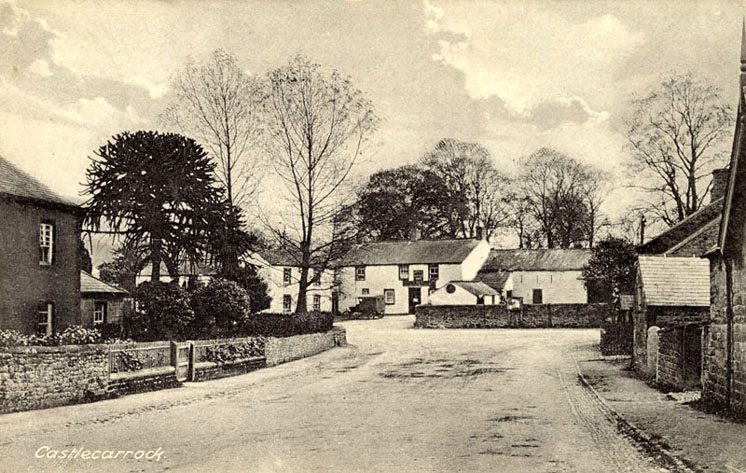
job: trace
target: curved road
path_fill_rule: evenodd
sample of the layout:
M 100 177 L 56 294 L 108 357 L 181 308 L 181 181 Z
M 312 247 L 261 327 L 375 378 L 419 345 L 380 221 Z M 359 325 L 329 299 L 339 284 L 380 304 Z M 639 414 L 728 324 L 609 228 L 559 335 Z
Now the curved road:
M 99 403 L 0 416 L 0 468 L 5 471 L 104 471 L 395 472 L 596 472 L 607 471 L 644 472 L 661 470 L 618 431 L 615 421 L 592 394 L 578 382 L 576 359 L 595 355 L 587 349 L 598 341 L 598 330 L 412 330 L 412 317 L 388 317 L 382 320 L 345 322 L 350 345 L 303 360 L 233 378 L 188 385 L 180 389 L 141 394 Z M 161 457 L 149 459 L 66 460 L 35 457 L 74 448 L 94 450 L 161 451 Z

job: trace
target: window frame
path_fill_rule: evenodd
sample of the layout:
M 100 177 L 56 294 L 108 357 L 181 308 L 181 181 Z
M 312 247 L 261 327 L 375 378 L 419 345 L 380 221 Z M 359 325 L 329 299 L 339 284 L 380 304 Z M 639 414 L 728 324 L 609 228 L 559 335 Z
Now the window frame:
M 399 264 L 398 267 L 398 271 L 399 279 L 402 280 L 409 280 L 409 265 L 407 264 Z
M 366 279 L 366 267 L 364 266 L 356 266 L 355 269 L 355 280 L 358 281 L 365 281 Z
M 290 267 L 284 267 L 283 270 L 283 283 L 286 287 L 293 283 L 292 282 L 292 268 Z
M 439 266 L 436 262 L 436 264 L 429 264 L 428 267 L 428 274 L 429 280 L 438 280 L 439 278 Z
M 37 310 L 37 333 L 38 333 L 44 336 L 48 336 L 54 333 L 54 303 L 49 301 L 41 302 Z M 44 323 L 40 322 L 44 316 Z M 43 333 L 41 329 L 42 325 L 44 328 Z
M 395 305 L 396 301 L 395 293 L 395 289 L 384 289 L 383 292 L 384 297 L 384 301 L 386 305 Z M 389 301 L 388 295 L 390 294 L 391 296 L 391 301 Z
M 283 313 L 290 313 L 292 310 L 292 296 L 288 294 L 284 294 L 283 297 Z
M 318 312 L 322 311 L 321 310 L 321 297 L 318 293 L 313 295 L 312 304 L 312 310 Z
M 369 296 L 370 294 L 370 289 L 366 287 L 361 289 L 361 294 L 364 296 Z
M 56 229 L 53 221 L 46 220 L 42 220 L 39 225 L 39 265 L 49 266 L 54 263 L 54 248 Z M 45 230 L 49 230 L 47 235 Z M 48 246 L 47 246 L 43 243 L 48 243 Z M 46 241 L 48 237 L 48 242 Z
M 421 282 L 424 281 L 424 271 L 422 270 L 413 270 L 413 281 L 417 282 Z
M 94 301 L 93 318 L 93 324 L 94 326 L 98 325 L 102 325 L 106 323 L 108 312 L 108 303 L 105 301 Z M 99 307 L 103 309 L 100 312 L 101 317 L 100 321 L 97 321 L 97 314 Z

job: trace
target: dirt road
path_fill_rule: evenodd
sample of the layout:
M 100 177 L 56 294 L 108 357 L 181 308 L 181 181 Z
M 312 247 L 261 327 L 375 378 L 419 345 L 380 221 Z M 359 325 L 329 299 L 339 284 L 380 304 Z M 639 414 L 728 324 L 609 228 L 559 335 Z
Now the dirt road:
M 598 330 L 411 330 L 412 317 L 388 317 L 382 320 L 346 322 L 350 347 L 336 349 L 311 358 L 233 378 L 188 385 L 180 389 L 143 394 L 92 404 L 0 416 L 0 466 L 3 471 L 118 471 L 379 472 L 618 472 L 662 471 L 626 439 L 597 401 L 578 381 L 575 359 L 585 353 L 576 349 L 597 342 Z M 72 455 L 77 449 L 101 456 L 129 451 L 127 458 L 61 459 L 62 452 Z M 145 457 L 135 460 L 138 450 Z

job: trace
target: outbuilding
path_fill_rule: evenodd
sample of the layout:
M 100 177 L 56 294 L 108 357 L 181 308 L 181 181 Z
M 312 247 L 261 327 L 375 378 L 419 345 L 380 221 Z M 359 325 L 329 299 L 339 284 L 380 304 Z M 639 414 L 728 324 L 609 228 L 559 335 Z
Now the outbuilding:
M 483 282 L 477 281 L 451 281 L 446 284 L 432 293 L 429 300 L 431 305 L 494 305 L 501 303 L 500 293 Z

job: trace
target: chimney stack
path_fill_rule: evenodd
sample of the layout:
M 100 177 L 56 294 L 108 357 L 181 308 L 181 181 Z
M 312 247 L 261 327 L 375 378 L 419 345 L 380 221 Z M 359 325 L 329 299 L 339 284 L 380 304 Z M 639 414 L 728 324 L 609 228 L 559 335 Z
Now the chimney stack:
M 411 241 L 415 241 L 420 240 L 422 235 L 421 230 L 419 227 L 415 227 L 410 230 L 410 239 Z
M 729 173 L 729 168 L 723 168 L 721 169 L 717 169 L 712 172 L 712 184 L 711 189 L 710 202 L 713 202 L 725 196 L 727 189 Z

